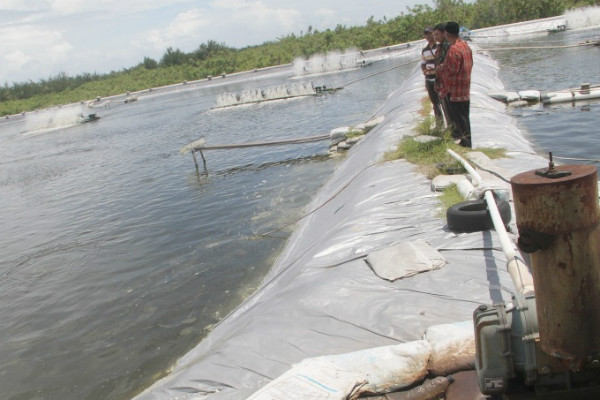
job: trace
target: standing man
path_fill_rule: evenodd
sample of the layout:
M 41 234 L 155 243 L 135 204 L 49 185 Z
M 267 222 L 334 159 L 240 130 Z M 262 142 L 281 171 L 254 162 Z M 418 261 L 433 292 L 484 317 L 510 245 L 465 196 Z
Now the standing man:
M 421 68 L 425 78 L 425 84 L 429 97 L 432 104 L 436 122 L 436 127 L 443 125 L 443 117 L 441 105 L 437 93 L 435 89 L 436 69 L 435 57 L 438 46 L 435 41 L 433 35 L 433 28 L 428 27 L 424 29 L 423 35 L 428 44 L 422 49 Z
M 437 44 L 437 50 L 435 54 L 435 64 L 437 72 L 435 82 L 435 90 L 438 96 L 446 123 L 446 127 L 450 125 L 450 121 L 446 104 L 447 99 L 443 99 L 439 97 L 439 93 L 441 86 L 441 76 L 440 72 L 449 46 L 449 44 L 445 37 L 445 23 L 438 23 L 433 29 L 433 36 L 434 40 Z
M 466 147 L 472 147 L 470 121 L 469 115 L 470 109 L 470 90 L 471 72 L 473 63 L 472 52 L 468 45 L 459 38 L 459 25 L 455 22 L 448 22 L 445 27 L 445 36 L 450 45 L 438 74 L 441 74 L 441 86 L 438 93 L 441 99 L 445 99 L 449 118 L 452 126 L 452 136 L 459 141 L 460 145 Z

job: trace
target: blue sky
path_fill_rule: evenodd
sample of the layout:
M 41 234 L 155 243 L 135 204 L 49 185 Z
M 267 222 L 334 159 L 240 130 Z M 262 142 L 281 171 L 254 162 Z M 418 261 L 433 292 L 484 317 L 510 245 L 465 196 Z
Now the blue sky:
M 338 24 L 349 26 L 364 25 L 371 15 L 377 20 L 384 17 L 393 18 L 414 4 L 431 4 L 431 0 L 204 0 L 0 0 L 0 41 L 2 49 L 0 53 L 0 84 L 42 79 L 64 72 L 72 76 L 85 72 L 105 73 L 136 65 L 146 56 L 159 60 L 168 46 L 190 52 L 209 39 L 238 48 L 258 44 L 292 33 L 298 34 L 309 26 L 321 30 L 334 27 Z

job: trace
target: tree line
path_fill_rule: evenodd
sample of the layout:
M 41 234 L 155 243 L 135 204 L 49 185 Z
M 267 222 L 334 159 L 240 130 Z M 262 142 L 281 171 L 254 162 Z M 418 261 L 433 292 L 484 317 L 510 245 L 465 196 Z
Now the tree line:
M 477 0 L 472 3 L 466 3 L 462 0 L 433 0 L 433 6 L 417 5 L 391 19 L 376 20 L 371 16 L 363 26 L 347 27 L 338 24 L 335 28 L 319 31 L 311 26 L 298 34 L 292 33 L 263 44 L 237 49 L 210 39 L 189 54 L 169 46 L 158 61 L 146 56 L 138 65 L 106 74 L 84 73 L 73 77 L 63 72 L 42 80 L 0 85 L 0 115 L 13 114 L 59 104 L 63 104 L 181 82 L 288 63 L 299 57 L 307 58 L 313 55 L 335 50 L 342 51 L 349 48 L 365 50 L 421 39 L 423 27 L 433 25 L 439 22 L 453 20 L 470 29 L 475 29 L 560 15 L 569 9 L 600 4 L 600 0 Z

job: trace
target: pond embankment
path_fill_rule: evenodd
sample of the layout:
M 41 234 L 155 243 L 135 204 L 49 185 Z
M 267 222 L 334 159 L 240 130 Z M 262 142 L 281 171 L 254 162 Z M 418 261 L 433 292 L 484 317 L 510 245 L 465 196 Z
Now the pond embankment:
M 170 374 L 140 395 L 139 399 L 180 399 L 201 397 L 212 399 L 245 399 L 304 359 L 326 355 L 342 354 L 370 348 L 420 340 L 429 326 L 470 320 L 477 305 L 509 301 L 513 287 L 497 235 L 493 230 L 459 235 L 449 231 L 439 213 L 438 194 L 431 191 L 431 182 L 404 160 L 382 162 L 383 153 L 394 148 L 404 135 L 411 135 L 420 115 L 421 100 L 426 94 L 420 69 L 416 68 L 404 84 L 393 92 L 373 116 L 384 120 L 353 146 L 332 176 L 305 210 L 306 214 L 261 286 L 255 293 L 216 326 L 210 335 L 179 361 Z M 480 157 L 477 161 L 487 169 L 507 179 L 518 172 L 547 166 L 546 160 L 535 152 L 506 111 L 505 105 L 490 98 L 487 92 L 502 89 L 496 62 L 486 54 L 475 53 L 471 99 L 471 121 L 474 147 L 504 147 L 508 158 L 490 161 Z M 392 281 L 380 278 L 368 263 L 366 258 L 380 251 L 417 240 L 426 243 L 444 257 L 445 264 L 433 270 Z M 482 173 L 485 180 L 493 175 Z

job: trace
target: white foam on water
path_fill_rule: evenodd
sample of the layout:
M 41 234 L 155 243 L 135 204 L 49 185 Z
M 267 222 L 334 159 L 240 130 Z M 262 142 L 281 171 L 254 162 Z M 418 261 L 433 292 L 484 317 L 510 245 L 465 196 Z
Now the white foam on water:
M 312 82 L 303 82 L 301 83 L 295 83 L 291 85 L 280 85 L 264 88 L 262 89 L 258 88 L 246 90 L 239 92 L 226 92 L 219 95 L 216 100 L 216 107 L 223 107 L 253 103 L 258 103 L 263 101 L 283 99 L 311 95 L 316 93 Z
M 84 106 L 80 105 L 71 106 L 54 109 L 48 109 L 41 111 L 26 114 L 25 128 L 22 133 L 29 134 L 34 134 L 45 133 L 57 130 L 76 125 L 81 122 L 82 114 L 87 114 Z
M 565 16 L 567 20 L 567 29 L 578 29 L 587 28 L 600 25 L 600 7 L 587 7 L 566 12 Z
M 356 68 L 361 58 L 361 55 L 359 51 L 351 48 L 343 52 L 335 51 L 329 52 L 326 54 L 317 54 L 312 56 L 308 59 L 297 58 L 293 63 L 293 72 L 294 76 L 310 75 L 328 72 L 339 71 L 352 68 Z

